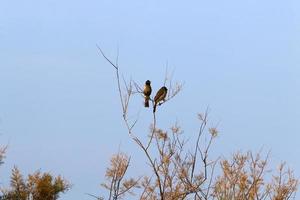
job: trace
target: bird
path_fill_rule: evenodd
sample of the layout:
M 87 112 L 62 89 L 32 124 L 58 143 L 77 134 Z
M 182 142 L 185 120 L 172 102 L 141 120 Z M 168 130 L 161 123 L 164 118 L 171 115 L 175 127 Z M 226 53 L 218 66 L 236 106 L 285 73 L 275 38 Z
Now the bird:
M 152 90 L 151 85 L 151 81 L 149 80 L 148 79 L 145 83 L 143 92 L 145 100 L 144 105 L 145 107 L 149 107 L 149 103 L 150 97 Z
M 156 112 L 156 108 L 157 104 L 161 101 L 165 101 L 165 98 L 167 94 L 168 89 L 164 86 L 160 88 L 156 94 L 154 98 L 154 103 L 153 112 Z

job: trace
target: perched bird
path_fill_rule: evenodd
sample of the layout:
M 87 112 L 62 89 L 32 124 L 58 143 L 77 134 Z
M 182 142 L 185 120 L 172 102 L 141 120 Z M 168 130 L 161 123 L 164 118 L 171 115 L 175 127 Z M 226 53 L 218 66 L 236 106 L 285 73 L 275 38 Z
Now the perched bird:
M 145 105 L 145 107 L 149 107 L 149 103 L 151 92 L 152 92 L 151 83 L 148 79 L 145 83 L 143 92 L 145 99 L 144 107 Z
M 168 89 L 164 86 L 160 88 L 156 94 L 154 98 L 154 105 L 153 112 L 157 111 L 156 110 L 156 107 L 159 102 L 161 101 L 165 101 L 165 98 L 167 94 Z

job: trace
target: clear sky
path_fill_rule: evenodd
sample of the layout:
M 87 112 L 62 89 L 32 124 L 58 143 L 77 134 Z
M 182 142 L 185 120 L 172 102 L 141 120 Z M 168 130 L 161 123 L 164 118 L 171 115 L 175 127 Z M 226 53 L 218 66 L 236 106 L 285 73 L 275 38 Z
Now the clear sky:
M 16 164 L 25 175 L 38 169 L 64 175 L 73 185 L 72 190 L 62 196 L 62 200 L 76 200 L 91 199 L 83 193 L 101 194 L 100 184 L 104 179 L 105 170 L 110 156 L 118 150 L 119 146 L 126 152 L 133 155 L 131 174 L 139 175 L 147 165 L 139 161 L 143 155 L 127 135 L 125 127 L 122 121 L 114 71 L 100 55 L 96 48 L 96 42 L 101 46 L 108 56 L 115 59 L 118 46 L 120 54 L 119 63 L 124 76 L 142 83 L 147 79 L 152 80 L 154 90 L 162 85 L 167 61 L 170 69 L 175 69 L 175 79 L 185 83 L 183 92 L 175 99 L 166 104 L 164 110 L 160 110 L 160 123 L 166 127 L 178 119 L 187 134 L 196 133 L 197 127 L 196 114 L 209 106 L 212 123 L 219 123 L 220 134 L 213 148 L 216 155 L 227 156 L 239 150 L 249 150 L 258 151 L 261 147 L 271 151 L 272 164 L 285 160 L 300 177 L 299 145 L 300 135 L 300 3 L 296 0 L 215 0 L 211 1 L 193 0 L 182 1 L 136 0 L 120 1 L 114 0 L 64 0 L 29 0 L 25 1 L 1 0 L 0 5 L 0 120 L 1 145 L 9 145 L 5 164 L 0 167 L 1 186 L 9 185 L 10 170 Z M 141 119 L 151 114 L 143 109 Z M 142 110 L 142 101 L 137 107 Z

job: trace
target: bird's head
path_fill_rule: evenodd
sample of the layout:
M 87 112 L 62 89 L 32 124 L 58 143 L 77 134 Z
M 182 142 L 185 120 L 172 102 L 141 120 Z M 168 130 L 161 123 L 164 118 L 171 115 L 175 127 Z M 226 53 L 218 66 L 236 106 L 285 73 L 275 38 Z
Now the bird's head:
M 167 87 L 163 86 L 163 89 L 166 91 L 168 91 Z
M 151 83 L 150 79 L 149 81 L 148 79 L 145 83 L 146 85 L 150 85 Z

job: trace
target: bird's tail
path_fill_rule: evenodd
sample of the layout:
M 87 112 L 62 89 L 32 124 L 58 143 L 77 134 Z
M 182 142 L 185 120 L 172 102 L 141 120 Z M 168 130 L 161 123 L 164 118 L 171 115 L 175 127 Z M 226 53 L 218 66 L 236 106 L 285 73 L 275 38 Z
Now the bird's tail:
M 157 104 L 155 103 L 153 107 L 153 113 L 155 113 L 156 112 L 156 108 Z
M 144 105 L 145 107 L 149 107 L 149 97 L 146 96 L 145 99 Z

